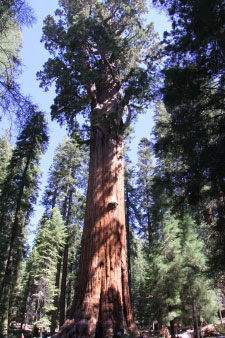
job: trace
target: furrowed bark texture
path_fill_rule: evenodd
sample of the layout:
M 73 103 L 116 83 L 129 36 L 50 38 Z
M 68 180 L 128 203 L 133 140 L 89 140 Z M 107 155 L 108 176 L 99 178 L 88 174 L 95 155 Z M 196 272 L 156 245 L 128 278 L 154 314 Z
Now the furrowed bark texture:
M 103 133 L 100 129 L 96 128 L 91 146 L 88 193 L 84 230 L 83 234 L 81 258 L 78 278 L 75 299 L 71 313 L 71 321 L 65 322 L 64 326 L 58 336 L 61 337 L 96 337 L 100 338 L 111 337 L 120 337 L 127 331 L 131 332 L 136 336 L 140 335 L 133 321 L 131 308 L 128 281 L 126 254 L 126 235 L 124 201 L 124 185 L 123 142 L 111 137 L 109 133 Z

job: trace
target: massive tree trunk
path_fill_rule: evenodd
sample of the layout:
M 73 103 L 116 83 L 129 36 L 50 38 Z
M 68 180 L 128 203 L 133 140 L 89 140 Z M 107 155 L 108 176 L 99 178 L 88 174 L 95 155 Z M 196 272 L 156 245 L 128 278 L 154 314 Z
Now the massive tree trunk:
M 123 152 L 123 140 L 111 137 L 110 133 L 104 132 L 96 127 L 91 144 L 89 178 L 87 203 L 83 236 L 81 257 L 74 303 L 71 312 L 71 317 L 72 321 L 65 323 L 63 328 L 59 334 L 60 337 L 96 337 L 100 338 L 107 337 L 121 337 L 127 330 L 132 332 L 136 336 L 140 335 L 133 321 L 130 300 L 127 269 L 126 238 L 124 198 L 124 175 Z

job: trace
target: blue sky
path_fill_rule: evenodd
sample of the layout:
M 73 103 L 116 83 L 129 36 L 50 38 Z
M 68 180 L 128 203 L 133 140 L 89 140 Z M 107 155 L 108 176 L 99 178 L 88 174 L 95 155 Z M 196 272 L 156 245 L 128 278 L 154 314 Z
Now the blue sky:
M 55 149 L 66 133 L 65 128 L 61 128 L 56 122 L 52 122 L 50 116 L 50 107 L 54 98 L 54 87 L 48 92 L 44 92 L 39 86 L 36 76 L 37 71 L 41 70 L 44 63 L 48 58 L 49 54 L 45 50 L 43 45 L 40 41 L 42 34 L 42 26 L 44 18 L 49 14 L 53 14 L 57 7 L 58 1 L 56 0 L 32 0 L 27 1 L 34 10 L 37 21 L 32 27 L 26 28 L 28 27 L 23 28 L 23 47 L 21 53 L 21 57 L 23 65 L 23 72 L 19 81 L 21 84 L 22 90 L 25 94 L 30 95 L 34 103 L 38 105 L 41 110 L 45 111 L 49 122 L 50 143 L 48 149 L 41 162 L 41 170 L 43 171 L 41 189 L 42 191 L 47 181 L 47 174 L 53 158 Z M 135 131 L 134 138 L 130 146 L 131 150 L 130 155 L 133 162 L 135 163 L 137 158 L 137 150 L 139 141 L 143 137 L 147 137 L 149 138 L 153 124 L 152 119 L 152 113 L 150 109 L 146 114 L 140 116 L 138 121 L 135 126 Z M 169 29 L 169 24 L 164 15 L 151 8 L 148 20 L 154 22 L 155 30 L 162 36 L 164 30 Z M 36 205 L 36 211 L 32 221 L 32 224 L 36 225 L 43 211 L 42 207 Z M 41 199 L 41 190 L 39 199 Z

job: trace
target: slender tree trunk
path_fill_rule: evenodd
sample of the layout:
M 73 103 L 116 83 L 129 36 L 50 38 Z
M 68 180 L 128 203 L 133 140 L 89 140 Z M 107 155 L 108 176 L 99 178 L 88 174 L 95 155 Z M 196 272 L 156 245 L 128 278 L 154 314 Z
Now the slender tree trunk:
M 128 279 L 131 302 L 132 306 L 133 304 L 133 302 L 131 290 L 132 285 L 131 272 L 131 252 L 130 235 L 130 225 L 129 221 L 130 217 L 129 206 L 129 200 L 128 191 L 126 191 L 126 227 L 127 245 L 127 259 L 128 265 L 127 263 L 128 273 Z
M 170 323 L 170 332 L 171 338 L 175 338 L 175 324 L 174 320 L 171 320 Z
M 108 134 L 104 133 L 96 127 L 96 131 L 91 143 L 89 178 L 87 202 L 80 264 L 75 297 L 71 313 L 73 320 L 69 323 L 65 323 L 63 330 L 58 335 L 62 337 L 96 337 L 100 338 L 113 337 L 121 337 L 126 330 L 130 331 L 136 336 L 140 335 L 133 321 L 131 308 L 128 282 L 126 244 L 126 235 L 124 201 L 124 172 L 123 157 L 122 153 L 123 149 L 123 142 L 114 139 Z
M 64 248 L 63 261 L 62 277 L 61 284 L 60 302 L 59 307 L 60 311 L 59 326 L 61 327 L 64 323 L 66 319 L 66 287 L 67 279 L 68 261 L 69 243 L 67 242 Z M 68 238 L 67 241 L 69 240 Z
M 54 308 L 55 308 L 52 312 L 51 323 L 50 332 L 52 336 L 54 334 L 57 327 L 58 316 L 59 310 L 59 292 L 57 292 L 57 293 L 54 297 Z M 57 267 L 56 278 L 55 285 L 57 290 L 59 290 L 60 284 L 61 267 L 62 259 L 62 253 L 61 251 L 58 258 Z
M 66 318 L 70 317 L 69 316 L 70 311 L 69 310 L 71 307 L 72 303 L 72 299 L 75 289 L 74 280 L 71 278 L 68 279 L 67 288 L 67 305 Z M 72 261 L 68 264 L 68 272 L 71 277 L 73 273 L 74 277 L 75 276 L 75 272 L 74 267 L 72 263 Z
M 70 245 L 69 224 L 71 224 L 72 203 L 73 191 L 73 187 L 70 187 L 69 191 L 68 204 L 66 219 L 67 236 L 66 241 L 64 248 L 63 259 L 62 278 L 61 282 L 60 303 L 60 312 L 59 325 L 62 326 L 66 319 L 66 289 L 67 283 L 68 265 L 69 245 Z M 75 172 L 72 176 L 73 179 L 75 175 Z M 70 172 L 71 174 L 71 169 Z
M 148 237 L 149 247 L 150 248 L 152 244 L 153 232 L 151 219 L 151 215 L 150 210 L 148 205 L 147 212 L 147 224 L 148 228 L 147 229 L 148 233 Z M 150 203 L 149 200 L 150 202 L 150 197 L 148 192 L 147 194 L 147 199 L 148 203 Z
M 55 308 L 52 312 L 51 319 L 51 323 L 50 332 L 52 336 L 54 334 L 57 327 L 58 322 L 59 310 L 59 292 L 57 292 L 57 293 L 54 297 L 54 308 Z M 62 263 L 63 250 L 60 250 L 60 251 L 57 263 L 57 268 L 55 285 L 57 290 L 61 289 L 60 288 L 60 287 L 61 267 Z M 56 188 L 53 195 L 52 204 L 52 209 L 54 209 L 56 204 L 57 192 L 58 189 Z M 64 209 L 65 207 L 65 200 L 64 202 Z
M 196 338 L 200 338 L 199 332 L 198 317 L 196 308 L 196 304 L 197 303 L 193 302 L 193 312 L 194 328 L 194 337 Z
M 219 295 L 217 290 L 215 290 L 216 298 L 217 296 L 218 311 L 218 315 L 220 319 L 221 324 L 223 327 L 223 319 L 222 315 L 221 306 L 222 305 L 220 300 Z M 222 291 L 222 289 L 220 286 L 220 290 Z

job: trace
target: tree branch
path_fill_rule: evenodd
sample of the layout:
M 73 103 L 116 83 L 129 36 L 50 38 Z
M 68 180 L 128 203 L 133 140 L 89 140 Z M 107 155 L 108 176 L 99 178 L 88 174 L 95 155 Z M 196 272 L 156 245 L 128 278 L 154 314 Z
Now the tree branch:
M 124 131 L 130 124 L 132 116 L 132 114 L 131 110 L 130 105 L 127 105 L 128 110 L 128 114 L 125 122 L 123 126 Z

